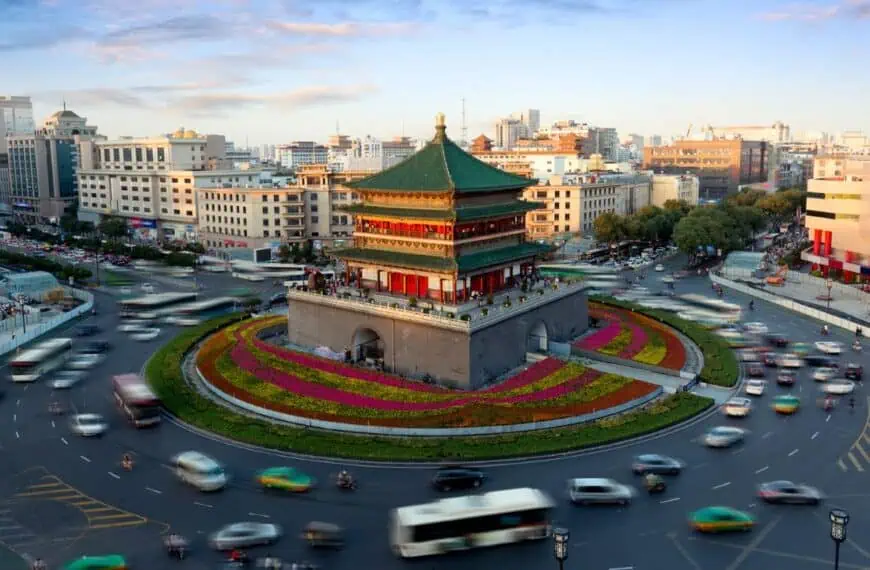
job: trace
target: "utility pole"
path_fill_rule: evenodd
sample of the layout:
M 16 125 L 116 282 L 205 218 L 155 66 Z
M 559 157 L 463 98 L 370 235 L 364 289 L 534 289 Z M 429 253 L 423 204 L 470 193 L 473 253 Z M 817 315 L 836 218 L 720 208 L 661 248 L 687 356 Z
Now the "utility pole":
M 466 100 L 463 96 L 461 99 L 462 108 L 461 125 L 461 140 L 464 146 L 468 144 L 468 138 L 466 116 Z

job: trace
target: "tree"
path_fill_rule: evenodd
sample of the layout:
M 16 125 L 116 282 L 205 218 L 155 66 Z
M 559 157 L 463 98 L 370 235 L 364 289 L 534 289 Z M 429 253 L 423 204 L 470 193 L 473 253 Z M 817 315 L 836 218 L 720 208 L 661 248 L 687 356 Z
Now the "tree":
M 670 212 L 678 212 L 682 216 L 686 215 L 694 208 L 686 202 L 681 200 L 667 200 L 664 204 L 664 210 Z
M 682 218 L 674 229 L 673 239 L 678 248 L 689 256 L 689 265 L 693 263 L 699 249 L 710 245 L 711 237 L 707 226 L 709 222 L 702 217 L 692 216 Z
M 282 244 L 278 250 L 278 258 L 281 263 L 288 263 L 293 255 L 291 248 L 286 244 Z
M 616 214 L 611 212 L 607 212 L 598 216 L 593 223 L 593 227 L 596 240 L 611 244 L 620 241 L 625 235 L 625 226 L 623 218 Z
M 125 219 L 113 217 L 104 217 L 100 222 L 98 228 L 101 234 L 108 238 L 120 238 L 128 235 L 128 229 L 126 221 Z
M 10 222 L 6 224 L 7 231 L 9 231 L 13 236 L 18 237 L 23 235 L 27 233 L 28 229 L 26 225 L 19 222 Z

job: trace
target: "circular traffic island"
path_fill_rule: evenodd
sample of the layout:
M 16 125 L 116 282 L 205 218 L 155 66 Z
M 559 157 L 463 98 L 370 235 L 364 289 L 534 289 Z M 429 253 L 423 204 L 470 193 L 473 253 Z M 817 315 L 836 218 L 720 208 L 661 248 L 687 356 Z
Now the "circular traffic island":
M 562 452 L 605 444 L 656 431 L 688 419 L 713 405 L 712 400 L 687 393 L 663 396 L 659 386 L 587 368 L 576 363 L 546 357 L 515 374 L 478 391 L 461 391 L 347 364 L 272 343 L 263 337 L 287 324 L 283 316 L 244 320 L 230 316 L 217 319 L 185 332 L 161 349 L 148 364 L 147 374 L 167 409 L 184 422 L 246 443 L 305 454 L 388 461 L 480 460 Z

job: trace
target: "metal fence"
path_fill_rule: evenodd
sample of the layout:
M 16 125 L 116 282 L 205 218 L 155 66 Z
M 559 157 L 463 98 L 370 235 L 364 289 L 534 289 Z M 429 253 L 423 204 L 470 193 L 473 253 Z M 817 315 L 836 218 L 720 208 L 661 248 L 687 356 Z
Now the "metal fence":
M 93 295 L 85 291 L 64 287 L 66 294 L 83 302 L 83 304 L 65 313 L 60 314 L 32 325 L 28 324 L 26 334 L 22 328 L 20 332 L 16 329 L 12 334 L 11 338 L 0 343 L 0 355 L 4 355 L 13 351 L 19 347 L 47 333 L 61 325 L 90 311 L 93 307 Z

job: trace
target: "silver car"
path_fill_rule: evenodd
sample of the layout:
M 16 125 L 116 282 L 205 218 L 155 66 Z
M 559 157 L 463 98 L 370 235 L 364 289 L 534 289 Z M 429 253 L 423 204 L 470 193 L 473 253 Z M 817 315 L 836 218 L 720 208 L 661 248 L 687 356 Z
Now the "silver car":
M 577 478 L 568 481 L 568 492 L 571 502 L 577 504 L 616 504 L 627 505 L 636 494 L 633 488 L 610 479 L 598 478 Z
M 760 498 L 766 502 L 771 503 L 802 504 L 818 505 L 822 501 L 823 497 L 822 493 L 817 489 L 808 485 L 796 484 L 790 481 L 774 481 L 760 484 L 758 494 Z
M 85 437 L 98 437 L 104 434 L 108 429 L 108 425 L 104 418 L 98 414 L 79 414 L 72 417 L 70 423 L 71 430 L 78 435 Z
M 81 370 L 66 370 L 57 373 L 51 383 L 51 387 L 54 389 L 70 389 L 83 379 L 85 372 Z
M 685 466 L 682 461 L 667 456 L 655 454 L 645 454 L 635 457 L 632 467 L 632 471 L 638 475 L 651 474 L 665 474 L 676 475 L 680 473 Z
M 736 427 L 726 426 L 719 426 L 711 429 L 706 433 L 703 439 L 705 445 L 709 447 L 720 448 L 730 447 L 742 441 L 745 436 L 745 430 Z
M 240 522 L 225 526 L 211 535 L 210 542 L 215 550 L 225 550 L 262 545 L 269 545 L 277 542 L 281 535 L 281 529 L 277 525 L 265 523 L 249 522 Z

